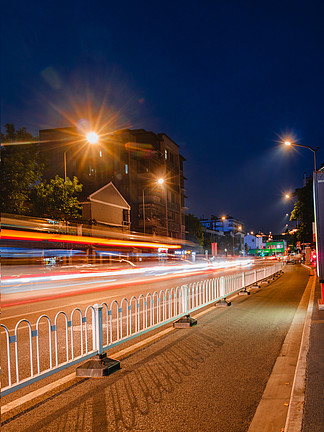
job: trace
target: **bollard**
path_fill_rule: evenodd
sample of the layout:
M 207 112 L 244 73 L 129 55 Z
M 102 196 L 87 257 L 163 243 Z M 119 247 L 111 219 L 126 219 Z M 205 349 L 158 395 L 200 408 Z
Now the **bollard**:
M 120 369 L 120 361 L 112 359 L 107 357 L 106 353 L 103 352 L 103 333 L 102 310 L 103 309 L 102 305 L 94 304 L 92 310 L 93 314 L 92 315 L 93 319 L 92 323 L 93 349 L 98 352 L 94 357 L 83 364 L 76 369 L 76 377 L 103 377 L 109 375 L 119 369 Z
M 190 317 L 190 314 L 188 314 L 188 285 L 183 285 L 181 288 L 181 306 L 182 312 L 184 315 L 173 323 L 173 327 L 176 328 L 187 328 L 197 324 L 197 320 L 193 318 Z
M 223 275 L 220 279 L 220 297 L 222 297 L 222 299 L 217 302 L 216 302 L 215 306 L 218 307 L 226 307 L 231 305 L 231 302 L 228 302 L 226 299 L 225 282 L 225 278 Z

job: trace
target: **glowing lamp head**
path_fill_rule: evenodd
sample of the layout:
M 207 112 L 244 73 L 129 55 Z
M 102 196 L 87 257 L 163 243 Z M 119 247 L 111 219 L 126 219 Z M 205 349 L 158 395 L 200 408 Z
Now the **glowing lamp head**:
M 221 220 L 225 220 L 226 218 L 227 217 L 223 216 L 222 215 Z
M 288 199 L 290 198 L 290 195 L 289 194 L 285 194 L 285 198 Z
M 86 137 L 88 142 L 91 144 L 96 144 L 98 142 L 99 138 L 98 134 L 95 132 L 89 132 Z
M 163 178 L 159 178 L 157 182 L 158 184 L 162 185 L 164 183 L 164 179 Z
M 238 230 L 242 230 L 242 226 L 240 226 L 239 225 Z
M 291 146 L 292 143 L 290 141 L 286 141 L 283 143 L 287 146 Z

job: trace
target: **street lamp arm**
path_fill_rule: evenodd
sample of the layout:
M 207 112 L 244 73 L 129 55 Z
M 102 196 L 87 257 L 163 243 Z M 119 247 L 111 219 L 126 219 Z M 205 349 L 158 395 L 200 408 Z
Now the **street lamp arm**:
M 317 171 L 316 160 L 316 154 L 320 147 L 315 148 L 305 145 L 298 144 L 294 143 L 289 142 L 291 141 L 286 141 L 285 144 L 288 145 L 296 146 L 308 149 L 312 151 L 314 155 L 314 171 Z
M 309 149 L 315 153 L 321 148 L 319 147 L 315 148 L 308 146 L 294 143 L 291 145 L 301 147 Z

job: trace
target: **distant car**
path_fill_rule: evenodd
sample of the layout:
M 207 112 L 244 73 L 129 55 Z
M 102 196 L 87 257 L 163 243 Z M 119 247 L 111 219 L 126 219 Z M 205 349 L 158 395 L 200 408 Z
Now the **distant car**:
M 288 263 L 286 264 L 296 264 L 297 261 L 295 256 L 291 255 L 289 256 L 288 257 L 288 258 L 286 262 Z

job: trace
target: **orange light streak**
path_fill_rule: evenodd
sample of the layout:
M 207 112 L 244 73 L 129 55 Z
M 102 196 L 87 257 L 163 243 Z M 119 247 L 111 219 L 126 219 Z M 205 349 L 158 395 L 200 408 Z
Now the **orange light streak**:
M 86 236 L 77 236 L 61 234 L 53 234 L 34 232 L 10 230 L 8 229 L 1 229 L 1 238 L 11 240 L 22 240 L 39 241 L 44 240 L 52 242 L 64 242 L 80 244 L 127 247 L 138 247 L 154 249 L 160 248 L 171 249 L 180 249 L 182 245 L 175 245 L 158 243 L 148 242 L 132 241 L 109 239 Z

